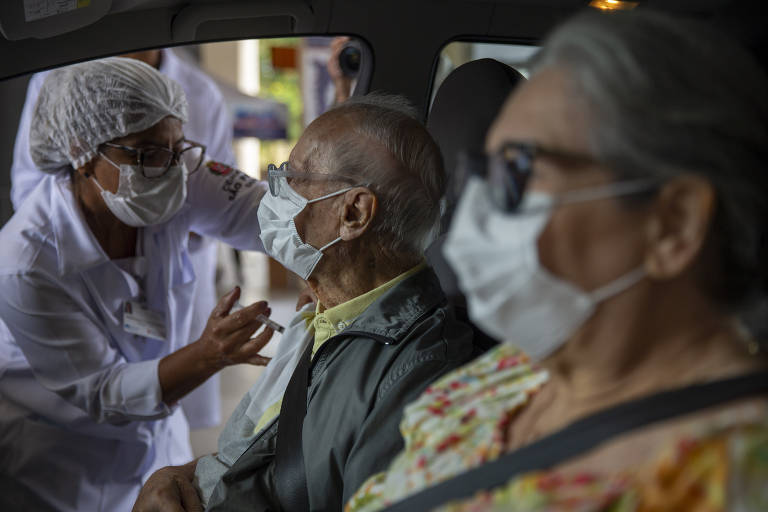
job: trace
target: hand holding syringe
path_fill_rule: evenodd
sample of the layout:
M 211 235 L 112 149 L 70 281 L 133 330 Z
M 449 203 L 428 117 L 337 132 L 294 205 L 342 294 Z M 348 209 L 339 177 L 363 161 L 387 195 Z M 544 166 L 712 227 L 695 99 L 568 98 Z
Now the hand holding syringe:
M 285 331 L 282 327 L 269 319 L 270 309 L 266 301 L 258 301 L 245 307 L 235 305 L 240 296 L 241 291 L 238 286 L 223 296 L 212 311 L 200 337 L 194 342 L 162 359 L 166 383 L 171 382 L 168 389 L 173 388 L 174 379 L 198 384 L 214 373 L 226 367 L 238 364 L 248 364 L 265 366 L 271 361 L 269 357 L 261 354 L 262 349 L 269 343 L 276 331 Z M 180 391 L 174 394 L 163 395 L 163 400 L 175 401 L 192 389 L 179 385 Z M 190 376 L 190 368 L 196 368 L 194 375 Z M 190 365 L 190 358 L 197 362 Z M 261 332 L 257 333 L 263 325 Z
M 279 333 L 283 333 L 285 329 L 284 327 L 263 314 L 259 314 L 256 318 L 258 320 L 268 327 Z M 244 308 L 244 306 L 238 301 L 231 307 L 230 314 L 235 312 Z

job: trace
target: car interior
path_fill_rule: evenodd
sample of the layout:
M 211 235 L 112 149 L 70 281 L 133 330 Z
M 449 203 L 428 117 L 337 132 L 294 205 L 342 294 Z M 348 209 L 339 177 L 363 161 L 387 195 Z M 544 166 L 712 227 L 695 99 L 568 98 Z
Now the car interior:
M 15 132 L 29 73 L 86 60 L 146 49 L 242 39 L 306 36 L 352 35 L 359 41 L 362 57 L 355 95 L 371 91 L 384 91 L 404 95 L 416 105 L 426 121 L 431 99 L 436 92 L 435 78 L 440 66 L 441 51 L 452 42 L 465 41 L 511 45 L 535 45 L 559 21 L 583 8 L 607 9 L 646 8 L 663 10 L 685 18 L 709 20 L 741 41 L 764 61 L 766 49 L 764 21 L 758 2 L 734 0 L 649 0 L 632 2 L 620 0 L 469 0 L 414 1 L 302 0 L 205 1 L 143 0 L 96 0 L 69 2 L 77 8 L 65 8 L 58 12 L 49 9 L 57 2 L 42 0 L 3 2 L 0 8 L 0 92 L 5 112 L 0 127 L 0 155 L 3 171 L 1 220 L 5 222 L 12 212 L 7 201 L 9 168 Z M 33 14 L 36 5 L 42 14 Z
M 526 77 L 526 64 L 548 32 L 559 22 L 581 10 L 657 9 L 683 19 L 707 20 L 744 45 L 768 68 L 768 18 L 758 2 L 746 0 L 204 0 L 5 0 L 0 3 L 0 101 L 4 107 L 0 123 L 0 227 L 13 215 L 10 172 L 18 126 L 30 78 L 34 73 L 84 61 L 152 49 L 169 48 L 216 76 L 226 100 L 236 108 L 264 109 L 277 116 L 280 126 L 272 136 L 250 131 L 247 115 L 242 119 L 243 134 L 236 136 L 240 168 L 258 178 L 268 159 L 279 165 L 307 123 L 333 102 L 311 105 L 312 98 L 329 96 L 327 79 L 322 76 L 330 42 L 337 36 L 350 37 L 353 96 L 379 91 L 405 96 L 415 107 L 443 153 L 448 180 L 441 230 L 445 233 L 460 192 L 450 179 L 461 149 L 482 152 L 485 134 L 509 92 Z M 261 66 L 261 87 L 251 88 L 232 75 L 242 64 L 223 65 L 223 54 L 228 59 L 268 59 L 276 70 L 301 68 L 298 78 L 299 105 L 281 93 L 283 85 L 266 88 L 269 78 Z M 426 251 L 445 291 L 461 315 L 466 315 L 465 303 L 452 270 L 440 256 L 442 236 Z M 296 292 L 296 281 L 274 263 L 258 260 L 271 288 Z M 475 327 L 475 333 L 487 348 L 497 342 Z M 227 256 L 247 265 L 249 254 L 227 254 Z M 261 137 L 261 157 L 247 156 Z M 261 45 L 247 55 L 247 41 L 258 41 Z M 311 92 L 321 80 L 326 80 L 323 93 Z M 200 452 L 210 451 L 212 434 Z

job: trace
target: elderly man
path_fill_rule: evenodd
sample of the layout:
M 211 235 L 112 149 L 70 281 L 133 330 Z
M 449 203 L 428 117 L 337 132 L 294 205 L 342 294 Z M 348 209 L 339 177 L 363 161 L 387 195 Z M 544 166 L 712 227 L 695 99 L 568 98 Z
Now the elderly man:
M 402 446 L 398 429 L 403 407 L 427 387 L 431 381 L 475 356 L 470 327 L 454 320 L 434 273 L 424 265 L 422 252 L 437 229 L 445 178 L 439 149 L 402 99 L 378 95 L 351 100 L 319 117 L 307 129 L 292 152 L 288 163 L 269 169 L 270 194 L 264 197 L 258 212 L 262 240 L 268 253 L 308 282 L 319 301 L 314 311 L 307 305 L 285 331 L 279 353 L 235 411 L 219 441 L 219 453 L 181 467 L 164 468 L 148 479 L 134 511 L 199 509 L 198 491 L 208 510 L 340 510 L 346 500 L 369 475 L 384 468 Z

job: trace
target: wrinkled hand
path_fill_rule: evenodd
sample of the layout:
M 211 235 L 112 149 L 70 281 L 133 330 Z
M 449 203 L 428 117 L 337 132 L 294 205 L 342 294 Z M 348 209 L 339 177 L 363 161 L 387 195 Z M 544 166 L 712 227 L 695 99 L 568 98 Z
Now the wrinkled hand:
M 188 466 L 171 466 L 163 468 L 153 473 L 142 488 L 131 512 L 203 512 L 203 507 L 197 491 L 192 482 L 194 468 L 191 474 Z
M 297 312 L 304 306 L 311 303 L 317 304 L 317 298 L 312 290 L 309 286 L 306 286 L 299 294 L 296 306 L 296 310 Z
M 261 314 L 268 316 L 272 313 L 265 301 L 257 302 L 231 314 L 228 313 L 240 296 L 240 288 L 236 287 L 232 291 L 223 297 L 214 309 L 198 342 L 202 344 L 207 359 L 217 367 L 222 368 L 232 365 L 246 363 L 257 365 L 267 365 L 270 359 L 259 355 L 259 351 L 268 343 L 274 332 L 271 328 L 267 327 L 256 338 L 250 338 L 259 328 L 263 324 L 255 318 Z
M 331 51 L 331 55 L 327 63 L 327 69 L 335 88 L 335 104 L 339 104 L 344 102 L 350 97 L 351 93 L 352 78 L 348 77 L 344 75 L 339 64 L 339 56 L 345 44 L 350 41 L 350 37 L 345 36 L 336 37 L 332 40 L 330 45 Z

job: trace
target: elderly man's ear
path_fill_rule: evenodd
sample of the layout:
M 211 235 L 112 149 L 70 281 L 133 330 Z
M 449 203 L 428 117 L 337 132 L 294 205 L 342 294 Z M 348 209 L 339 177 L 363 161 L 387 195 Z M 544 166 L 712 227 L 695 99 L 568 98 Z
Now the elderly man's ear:
M 694 176 L 682 176 L 666 183 L 661 187 L 646 227 L 647 247 L 645 261 L 645 267 L 649 276 L 664 280 L 675 278 L 693 266 L 701 257 L 714 216 L 716 201 L 714 188 L 708 181 Z
M 361 236 L 369 229 L 376 214 L 378 205 L 377 199 L 373 192 L 366 188 L 362 187 L 357 187 L 345 193 L 343 197 L 343 207 L 341 213 L 339 237 L 346 241 L 352 240 Z

